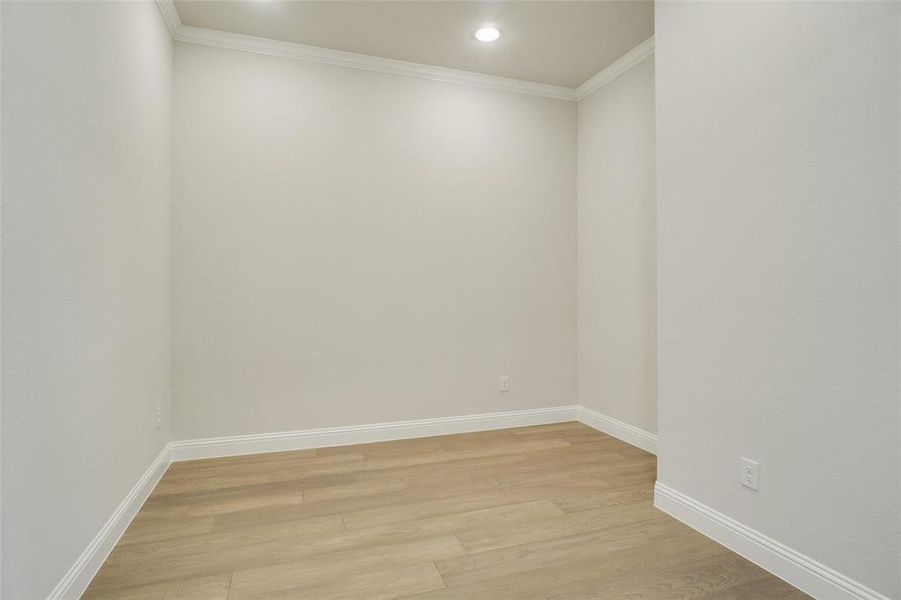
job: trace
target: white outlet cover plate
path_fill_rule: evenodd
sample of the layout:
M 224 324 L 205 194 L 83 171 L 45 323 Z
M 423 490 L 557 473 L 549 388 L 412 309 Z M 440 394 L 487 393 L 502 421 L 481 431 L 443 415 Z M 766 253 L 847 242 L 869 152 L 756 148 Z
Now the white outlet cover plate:
M 756 491 L 759 491 L 759 474 L 760 466 L 758 462 L 746 458 L 742 458 L 741 463 L 741 481 L 742 485 Z

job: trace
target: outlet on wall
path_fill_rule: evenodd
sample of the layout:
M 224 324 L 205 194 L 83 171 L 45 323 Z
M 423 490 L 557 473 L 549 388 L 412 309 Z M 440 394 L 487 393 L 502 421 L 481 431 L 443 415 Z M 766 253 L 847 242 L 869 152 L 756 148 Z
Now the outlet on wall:
M 506 375 L 500 377 L 499 386 L 499 392 L 508 392 L 510 388 L 510 376 Z
M 162 418 L 161 411 L 161 406 L 157 406 L 156 411 L 156 429 L 158 432 L 161 428 L 161 422 Z
M 746 458 L 742 458 L 741 473 L 741 479 L 742 485 L 756 491 L 759 489 L 759 463 Z

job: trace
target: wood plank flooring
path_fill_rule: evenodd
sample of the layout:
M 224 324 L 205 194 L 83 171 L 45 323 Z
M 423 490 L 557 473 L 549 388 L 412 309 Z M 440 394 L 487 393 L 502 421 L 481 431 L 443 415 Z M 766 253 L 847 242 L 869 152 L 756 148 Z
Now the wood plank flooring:
M 333 448 L 173 463 L 87 590 L 85 599 L 150 600 L 236 600 L 269 598 L 331 600 L 541 600 L 638 599 L 795 600 L 808 596 L 652 507 L 656 457 L 576 422 L 532 427 Z

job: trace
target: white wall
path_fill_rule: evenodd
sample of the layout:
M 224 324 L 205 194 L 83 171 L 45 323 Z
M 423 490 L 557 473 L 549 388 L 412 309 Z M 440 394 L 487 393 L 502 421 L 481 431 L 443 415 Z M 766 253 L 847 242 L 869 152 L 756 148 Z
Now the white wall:
M 168 440 L 168 413 L 161 431 L 155 429 L 155 407 L 169 407 L 169 276 L 171 39 L 153 2 L 2 2 L 2 167 L 3 177 L 2 262 L 2 380 L 3 598 L 44 598 L 68 570 Z
M 545 407 L 575 402 L 576 107 L 574 103 L 188 44 L 177 44 L 175 88 L 175 204 L 173 238 L 174 407 L 177 439 L 288 430 Z M 511 375 L 511 391 L 499 394 L 498 377 Z
M 890 597 L 899 598 L 899 306 L 898 302 L 899 28 L 899 3 L 661 3 L 656 12 L 658 182 L 659 393 L 660 481 Z M 761 462 L 759 493 L 739 485 L 739 459 L 744 456 Z
M 654 58 L 652 54 L 579 103 L 578 148 L 578 384 L 580 404 L 649 432 L 657 432 L 656 393 L 656 284 Z

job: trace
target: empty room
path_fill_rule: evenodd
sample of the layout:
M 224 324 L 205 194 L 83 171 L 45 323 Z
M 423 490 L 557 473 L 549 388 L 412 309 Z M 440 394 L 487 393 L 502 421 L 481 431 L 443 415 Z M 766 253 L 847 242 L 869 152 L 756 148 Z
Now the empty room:
M 9 600 L 901 600 L 901 0 L 690 0 L 0 0 L 0 598 Z

